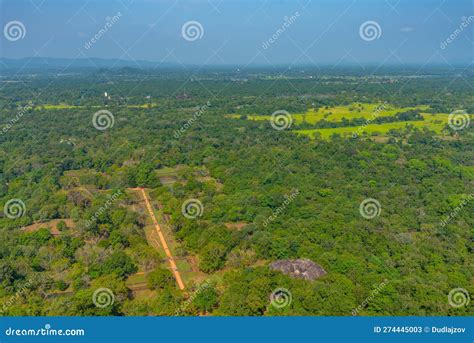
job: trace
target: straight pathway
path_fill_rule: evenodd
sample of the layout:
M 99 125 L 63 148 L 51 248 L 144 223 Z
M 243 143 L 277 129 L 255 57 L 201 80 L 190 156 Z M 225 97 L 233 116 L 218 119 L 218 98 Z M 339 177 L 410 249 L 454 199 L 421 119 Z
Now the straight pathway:
M 164 236 L 160 226 L 156 218 L 152 207 L 144 188 L 136 188 L 136 190 L 140 190 L 145 201 L 150 216 L 152 220 L 161 242 L 161 244 L 169 261 L 171 269 L 177 282 L 178 286 L 181 290 L 185 290 L 185 286 L 180 273 L 178 269 L 174 258 L 172 255 Z

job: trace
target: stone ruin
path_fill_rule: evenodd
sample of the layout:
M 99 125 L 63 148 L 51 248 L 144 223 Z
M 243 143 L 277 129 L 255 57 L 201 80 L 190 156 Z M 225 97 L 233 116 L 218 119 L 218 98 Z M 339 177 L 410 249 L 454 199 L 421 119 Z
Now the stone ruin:
M 319 278 L 327 274 L 325 270 L 320 266 L 312 261 L 308 259 L 300 259 L 292 260 L 289 259 L 285 260 L 279 260 L 274 262 L 270 264 L 270 269 L 274 270 L 279 271 L 293 278 L 298 278 L 311 281 Z

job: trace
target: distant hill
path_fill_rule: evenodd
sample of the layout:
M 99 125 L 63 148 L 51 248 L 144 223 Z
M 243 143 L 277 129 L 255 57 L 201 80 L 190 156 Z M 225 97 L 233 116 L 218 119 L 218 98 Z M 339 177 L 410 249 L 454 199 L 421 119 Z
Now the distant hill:
M 41 69 L 42 71 L 49 70 L 67 69 L 92 68 L 92 69 L 105 68 L 122 68 L 145 69 L 155 68 L 166 69 L 180 69 L 179 64 L 144 61 L 133 61 L 118 59 L 88 58 L 71 59 L 65 58 L 52 58 L 33 57 L 29 58 L 13 59 L 4 58 L 0 58 L 0 70 L 15 70 L 19 69 L 28 70 Z

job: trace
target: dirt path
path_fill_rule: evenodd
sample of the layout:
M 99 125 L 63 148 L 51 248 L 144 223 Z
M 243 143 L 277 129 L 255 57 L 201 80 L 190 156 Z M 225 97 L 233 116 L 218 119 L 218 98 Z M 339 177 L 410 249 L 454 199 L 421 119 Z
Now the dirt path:
M 184 290 L 185 286 L 182 279 L 181 275 L 178 269 L 174 258 L 172 255 L 164 236 L 155 216 L 153 209 L 145 191 L 143 188 L 135 188 L 134 190 L 140 190 L 144 199 L 150 216 L 152 220 L 161 242 L 161 244 L 169 260 L 170 266 L 178 285 L 181 290 Z

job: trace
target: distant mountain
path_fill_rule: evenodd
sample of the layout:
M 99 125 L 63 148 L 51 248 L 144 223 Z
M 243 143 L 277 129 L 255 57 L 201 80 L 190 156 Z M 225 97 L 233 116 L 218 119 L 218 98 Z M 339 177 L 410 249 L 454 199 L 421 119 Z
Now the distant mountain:
M 451 75 L 455 74 L 471 76 L 474 72 L 473 68 L 464 64 L 441 65 L 433 64 L 421 65 L 417 64 L 407 65 L 392 65 L 388 64 L 381 67 L 376 64 L 342 64 L 335 68 L 332 64 L 310 65 L 295 65 L 291 67 L 287 65 L 265 65 L 251 64 L 244 67 L 235 65 L 184 65 L 173 63 L 154 62 L 143 60 L 134 61 L 120 59 L 86 58 L 71 59 L 67 58 L 29 57 L 18 59 L 0 58 L 0 78 L 18 74 L 26 75 L 47 74 L 82 74 L 86 72 L 97 74 L 127 75 L 157 72 L 183 72 L 199 74 L 222 72 L 235 73 L 239 77 L 243 77 L 248 74 L 265 72 L 267 76 L 273 73 L 280 76 L 283 74 L 288 77 L 301 77 L 320 74 L 331 75 L 360 76 L 369 74 L 374 76 L 383 75 L 415 75 L 419 76 L 436 75 Z
M 29 58 L 13 59 L 4 58 L 0 58 L 0 70 L 16 70 L 20 69 L 25 70 L 30 70 L 41 69 L 42 71 L 64 69 L 72 70 L 77 69 L 90 68 L 95 69 L 102 68 L 106 69 L 115 68 L 152 69 L 150 68 L 167 69 L 181 69 L 178 64 L 156 62 L 144 61 L 133 61 L 118 59 L 88 58 L 71 59 L 65 58 L 50 58 L 33 57 Z

